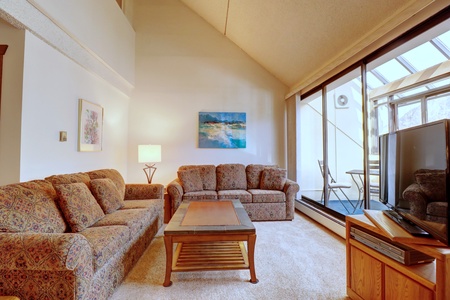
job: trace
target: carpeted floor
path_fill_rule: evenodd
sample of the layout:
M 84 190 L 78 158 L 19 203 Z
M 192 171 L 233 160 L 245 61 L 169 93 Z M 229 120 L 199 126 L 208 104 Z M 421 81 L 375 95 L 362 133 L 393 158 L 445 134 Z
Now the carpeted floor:
M 165 259 L 164 244 L 161 230 L 146 251 L 137 264 L 111 298 L 111 300 L 140 299 L 268 299 L 346 299 L 345 242 L 342 238 L 329 231 L 302 214 L 296 213 L 294 221 L 272 222 L 254 222 L 257 233 L 255 260 L 256 272 L 259 283 L 254 285 L 249 282 L 250 277 L 249 270 L 196 272 L 184 273 L 172 273 L 173 286 L 163 287 L 165 271 Z

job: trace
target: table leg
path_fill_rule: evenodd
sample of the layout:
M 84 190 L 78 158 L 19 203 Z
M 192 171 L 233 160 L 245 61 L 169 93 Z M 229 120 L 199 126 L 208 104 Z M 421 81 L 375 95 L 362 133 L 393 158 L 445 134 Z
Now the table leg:
M 259 281 L 256 277 L 255 267 L 254 262 L 254 256 L 256 240 L 256 234 L 252 235 L 249 235 L 248 242 L 248 255 L 249 263 L 250 275 L 251 277 L 250 282 L 254 284 L 258 283 Z
M 166 253 L 166 268 L 165 279 L 163 285 L 164 287 L 168 287 L 172 285 L 172 283 L 170 279 L 171 277 L 172 268 L 173 252 L 173 246 L 172 237 L 170 236 L 164 236 L 164 240 Z

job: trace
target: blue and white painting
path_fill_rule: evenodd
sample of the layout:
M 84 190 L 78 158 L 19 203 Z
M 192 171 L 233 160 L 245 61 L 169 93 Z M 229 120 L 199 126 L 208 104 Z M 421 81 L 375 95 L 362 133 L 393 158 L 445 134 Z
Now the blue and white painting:
M 199 148 L 246 148 L 246 113 L 238 112 L 199 112 Z

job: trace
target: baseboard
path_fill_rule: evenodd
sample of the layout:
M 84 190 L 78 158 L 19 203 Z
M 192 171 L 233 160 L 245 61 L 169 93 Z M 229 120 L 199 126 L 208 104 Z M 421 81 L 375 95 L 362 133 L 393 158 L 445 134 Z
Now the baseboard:
M 345 239 L 345 222 L 334 217 L 312 206 L 305 202 L 300 200 L 295 200 L 295 208 L 306 215 L 335 233 Z

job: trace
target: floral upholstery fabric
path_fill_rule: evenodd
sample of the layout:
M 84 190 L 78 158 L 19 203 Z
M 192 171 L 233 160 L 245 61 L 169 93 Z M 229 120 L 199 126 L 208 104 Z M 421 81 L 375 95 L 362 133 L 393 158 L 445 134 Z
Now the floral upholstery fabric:
M 265 168 L 273 167 L 274 168 L 277 166 L 273 165 L 267 165 L 255 164 L 251 164 L 246 167 L 247 190 L 248 189 L 259 189 L 260 187 L 261 178 L 262 172 Z
M 222 164 L 217 166 L 216 170 L 217 184 L 217 190 L 235 190 L 239 189 L 246 190 L 247 188 L 247 182 L 246 177 L 245 166 L 241 164 Z
M 261 179 L 261 183 L 260 185 L 261 189 L 268 190 L 283 190 L 286 180 L 287 171 L 285 169 L 273 168 L 265 168 L 262 172 Z
M 227 199 L 239 199 L 244 204 L 250 204 L 245 206 L 244 205 L 252 220 L 292 220 L 294 217 L 296 195 L 299 190 L 299 185 L 295 182 L 286 178 L 286 170 L 280 169 L 274 165 L 269 165 L 255 164 L 245 167 L 241 164 L 224 164 L 216 166 L 216 176 L 211 178 L 216 178 L 217 182 L 217 191 L 205 190 L 185 193 L 181 184 L 181 180 L 177 177 L 167 185 L 167 193 L 169 197 L 168 205 L 164 205 L 164 209 L 168 215 L 172 216 L 180 205 L 182 201 Z M 261 186 L 261 179 L 263 171 L 267 169 L 275 170 L 272 178 L 266 176 L 264 185 L 274 189 L 263 189 Z M 189 165 L 181 166 L 178 170 L 193 169 L 191 168 L 210 166 L 208 165 Z
M 124 201 L 112 180 L 108 178 L 103 178 L 99 179 L 95 179 L 91 181 L 91 191 L 93 195 L 101 207 L 105 214 L 111 213 L 124 206 Z
M 55 187 L 59 197 L 59 205 L 63 213 L 73 232 L 79 232 L 90 226 L 105 216 L 104 215 L 103 211 L 90 191 L 84 183 L 73 183 L 71 184 L 60 184 Z
M 118 252 L 129 242 L 130 238 L 130 231 L 128 227 L 124 226 L 104 226 L 102 227 L 91 227 L 86 229 L 79 234 L 83 235 L 86 238 L 90 245 L 92 249 L 92 256 L 94 268 L 94 272 L 100 269 L 106 263 L 110 260 L 113 255 Z
M 244 190 L 225 190 L 223 191 L 219 191 L 217 192 L 219 201 L 220 200 L 231 199 L 238 199 L 243 203 L 251 203 L 252 201 L 252 195 L 248 192 Z
M 107 215 L 103 218 L 93 225 L 93 227 L 105 226 L 120 225 L 129 227 L 131 237 L 132 236 L 137 235 L 145 226 L 149 222 L 152 215 L 147 209 L 128 209 L 124 210 L 119 210 Z
M 37 180 L 33 181 L 8 185 L 0 187 L 0 232 L 25 232 L 48 233 L 61 233 L 65 232 L 67 227 L 62 215 L 55 202 L 57 195 L 51 183 L 44 180 Z
M 81 183 L 85 183 L 89 188 L 90 186 L 90 178 L 88 174 L 80 172 L 81 173 L 63 174 L 50 176 L 45 178 L 45 180 L 49 181 L 55 186 L 60 184 Z
M 194 169 L 198 169 L 200 174 L 201 180 L 203 185 L 202 188 L 204 190 L 216 190 L 216 167 L 213 165 L 186 165 L 181 167 L 178 169 L 182 171 L 185 170 Z
M 13 295 L 23 299 L 87 299 L 89 283 L 93 276 L 93 270 L 91 249 L 86 239 L 78 234 L 67 233 L 61 234 L 38 234 L 30 233 L 10 234 L 0 234 L 0 295 Z
M 184 192 L 191 192 L 202 191 L 203 189 L 203 184 L 201 179 L 199 170 L 195 168 L 184 170 L 179 170 L 177 173 L 182 185 Z
M 152 208 L 154 205 L 155 201 L 153 200 L 127 200 L 125 201 L 124 202 L 124 206 L 120 209 L 143 209 Z
M 125 189 L 125 200 L 135 200 L 156 199 L 163 199 L 164 195 L 164 186 L 161 184 L 126 184 Z
M 183 196 L 182 200 L 203 200 L 201 199 L 208 200 L 217 200 L 218 198 L 217 192 L 213 191 L 201 191 L 197 192 L 193 192 L 185 193 Z M 181 205 L 181 200 L 180 203 Z
M 268 190 L 254 189 L 249 190 L 249 191 L 252 196 L 253 201 L 251 202 L 256 203 L 282 203 L 286 202 L 286 196 L 284 192 L 276 190 Z
M 116 186 L 122 198 L 123 199 L 124 199 L 125 193 L 125 184 L 124 180 L 122 176 L 117 170 L 113 169 L 103 169 L 99 170 L 91 171 L 87 172 L 87 173 L 91 180 L 103 178 L 108 178 L 112 180 Z
M 261 203 L 242 203 L 249 216 L 251 220 L 256 221 L 282 220 L 287 220 L 286 213 L 286 205 L 283 203 L 266 203 L 262 206 Z
M 136 184 L 125 188 L 132 199 L 149 199 L 132 201 L 130 207 L 141 205 L 140 213 L 128 214 L 119 223 L 135 224 L 131 226 L 92 226 L 79 233 L 36 233 L 32 231 L 13 233 L 0 232 L 0 295 L 13 295 L 23 299 L 107 300 L 136 263 L 163 224 L 163 186 L 159 184 Z M 0 188 L 0 205 L 6 204 L 9 208 L 15 202 L 15 197 L 24 199 L 24 203 L 30 201 L 33 205 L 25 206 L 27 212 L 32 212 L 35 206 L 41 215 L 46 208 L 46 221 L 52 220 L 54 210 L 38 203 L 43 202 L 48 197 L 59 203 L 58 195 L 50 180 L 47 181 L 33 181 L 12 185 L 4 193 L 5 186 Z M 68 174 L 58 178 L 80 179 L 84 176 Z M 25 215 L 15 214 L 17 224 L 29 224 L 21 219 Z M 51 176 L 56 185 L 71 183 L 71 181 L 56 180 Z M 64 228 L 68 227 L 63 214 L 57 211 L 63 221 Z M 144 221 L 130 220 L 143 217 Z M 137 211 L 134 209 L 122 209 L 126 211 Z M 115 223 L 110 218 L 108 223 Z M 4 211 L 1 206 L 0 214 Z

